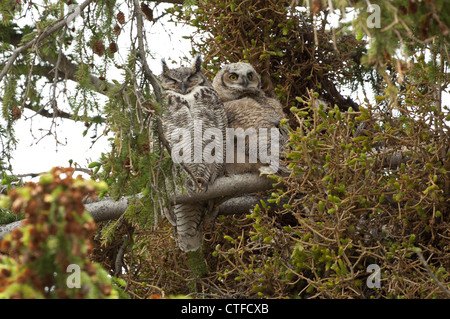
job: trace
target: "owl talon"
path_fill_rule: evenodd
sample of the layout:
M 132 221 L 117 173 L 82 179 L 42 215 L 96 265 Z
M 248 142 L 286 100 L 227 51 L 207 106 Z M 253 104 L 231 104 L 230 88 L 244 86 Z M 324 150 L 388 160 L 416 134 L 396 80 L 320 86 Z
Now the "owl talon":
M 197 183 L 199 187 L 198 193 L 199 192 L 206 192 L 208 188 L 208 184 L 206 180 L 204 178 L 198 177 L 197 179 Z

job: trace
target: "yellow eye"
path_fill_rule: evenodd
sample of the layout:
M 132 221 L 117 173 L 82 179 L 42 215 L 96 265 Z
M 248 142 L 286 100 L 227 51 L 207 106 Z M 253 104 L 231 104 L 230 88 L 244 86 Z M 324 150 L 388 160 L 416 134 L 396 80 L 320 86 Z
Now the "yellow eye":
M 237 74 L 233 73 L 232 73 L 227 77 L 231 80 L 234 81 L 238 79 L 238 78 Z
M 248 73 L 247 77 L 249 81 L 252 81 L 253 79 L 253 74 L 252 73 Z

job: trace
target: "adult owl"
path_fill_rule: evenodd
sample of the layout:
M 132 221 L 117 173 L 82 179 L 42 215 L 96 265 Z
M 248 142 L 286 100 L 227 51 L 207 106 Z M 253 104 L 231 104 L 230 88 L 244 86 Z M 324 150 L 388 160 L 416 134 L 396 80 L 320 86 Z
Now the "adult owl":
M 260 155 L 266 151 L 271 154 L 272 158 L 278 159 L 288 138 L 288 134 L 286 130 L 280 127 L 280 120 L 285 117 L 281 103 L 276 99 L 267 96 L 261 88 L 261 78 L 250 63 L 237 62 L 226 65 L 217 73 L 213 81 L 213 86 L 224 104 L 228 122 L 228 128 L 234 129 L 234 134 L 228 134 L 229 138 L 234 138 L 234 161 L 230 162 L 227 157 L 226 170 L 227 174 L 239 174 L 252 172 L 273 173 L 282 167 L 275 167 L 267 170 L 270 163 L 262 160 L 261 156 L 255 160 L 256 155 Z M 238 148 L 238 139 L 245 140 L 245 155 L 242 148 Z M 238 156 L 245 157 L 245 162 L 239 160 Z M 232 151 L 228 148 L 227 153 L 231 156 Z M 272 131 L 276 132 L 279 136 L 274 136 Z M 274 150 L 271 141 L 276 146 Z M 266 136 L 262 135 L 265 131 Z M 229 144 L 233 142 L 228 140 Z
M 165 137 L 169 143 L 173 162 L 179 163 L 186 172 L 187 180 L 187 189 L 196 192 L 206 190 L 224 170 L 226 115 L 223 104 L 210 83 L 203 73 L 201 67 L 202 61 L 200 56 L 196 56 L 190 67 L 169 68 L 163 59 L 162 64 L 163 69 L 160 79 L 167 98 L 167 103 L 162 118 L 163 129 Z M 185 204 L 174 205 L 173 209 L 167 217 L 176 228 L 178 245 L 182 251 L 195 251 L 201 246 L 203 234 L 203 224 L 206 217 L 212 213 L 214 204 L 211 200 L 203 203 Z

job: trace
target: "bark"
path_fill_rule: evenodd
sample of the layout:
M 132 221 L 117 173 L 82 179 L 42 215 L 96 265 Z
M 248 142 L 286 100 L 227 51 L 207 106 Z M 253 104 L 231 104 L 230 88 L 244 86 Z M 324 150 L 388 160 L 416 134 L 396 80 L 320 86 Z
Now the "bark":
M 65 54 L 59 52 L 59 58 L 60 60 L 58 64 L 58 58 L 51 55 L 49 51 L 48 53 L 41 52 L 40 57 L 46 62 L 54 66 L 58 66 L 58 73 L 62 73 L 58 76 L 64 79 L 68 79 L 77 82 L 80 80 L 75 76 L 79 69 L 79 66 L 71 61 Z M 89 75 L 89 80 L 90 84 L 95 90 L 98 93 L 105 95 L 109 88 L 113 87 L 113 84 L 106 81 L 101 81 L 98 77 L 93 75 Z
M 4 236 L 5 236 L 9 233 L 16 228 L 20 227 L 22 222 L 22 220 L 8 224 L 4 225 L 0 225 L 0 241 L 2 240 Z
M 157 78 L 153 73 L 149 67 L 146 58 L 146 54 L 144 44 L 144 34 L 143 30 L 144 26 L 143 21 L 143 14 L 140 8 L 140 4 L 138 0 L 134 0 L 137 30 L 139 52 L 143 69 L 145 76 L 148 80 L 152 86 L 158 103 L 163 104 L 163 90 Z
M 245 196 L 236 197 L 228 200 L 223 203 L 219 206 L 219 215 L 225 215 L 244 214 L 248 212 L 252 209 L 258 204 L 261 206 L 261 201 L 264 201 L 267 206 L 270 206 L 270 211 L 274 211 L 278 210 L 283 209 L 282 205 L 286 203 L 288 199 L 281 201 L 280 205 L 273 204 L 268 202 L 267 199 L 264 199 L 255 195 L 243 195 Z
M 42 32 L 33 40 L 26 43 L 14 50 L 12 55 L 7 61 L 0 72 L 0 81 L 2 80 L 14 63 L 21 53 L 31 48 L 36 45 L 41 41 L 64 27 L 84 11 L 84 9 L 90 5 L 94 0 L 86 0 L 77 7 L 76 7 L 74 11 L 65 18 L 59 20 L 52 25 L 47 28 Z M 154 2 L 162 3 L 183 4 L 184 0 L 155 0 Z M 14 43 L 17 43 L 19 37 L 15 37 L 9 40 Z
M 61 29 L 82 12 L 93 0 L 86 0 L 77 7 L 76 8 L 73 13 L 69 14 L 66 19 L 62 19 L 47 28 L 42 32 L 33 40 L 26 43 L 14 50 L 12 56 L 8 60 L 0 73 L 0 81 L 2 80 L 14 63 L 21 53 L 31 48 L 36 45 L 41 41 Z
M 205 201 L 211 199 L 225 200 L 219 207 L 219 215 L 227 215 L 243 213 L 247 212 L 260 202 L 260 198 L 256 196 L 237 196 L 240 195 L 265 191 L 273 188 L 273 180 L 266 177 L 255 174 L 244 174 L 242 175 L 225 176 L 220 178 L 204 192 L 191 194 L 178 194 L 173 197 L 170 203 L 191 203 Z M 105 198 L 101 201 L 85 204 L 85 209 L 93 218 L 97 222 L 116 219 L 120 218 L 127 208 L 130 202 L 143 197 L 142 193 L 135 196 L 129 196 L 116 201 L 110 198 Z M 21 220 L 7 225 L 0 225 L 0 240 L 15 228 L 20 227 Z M 226 200 L 225 198 L 236 197 Z M 277 206 L 271 205 L 272 207 L 277 208 Z
M 194 194 L 177 195 L 173 202 L 177 204 L 192 203 L 198 201 L 204 201 L 212 199 L 217 199 L 237 196 L 245 194 L 254 193 L 271 189 L 274 181 L 264 176 L 260 176 L 257 174 L 244 174 L 240 175 L 235 175 L 227 176 L 217 179 L 206 191 Z

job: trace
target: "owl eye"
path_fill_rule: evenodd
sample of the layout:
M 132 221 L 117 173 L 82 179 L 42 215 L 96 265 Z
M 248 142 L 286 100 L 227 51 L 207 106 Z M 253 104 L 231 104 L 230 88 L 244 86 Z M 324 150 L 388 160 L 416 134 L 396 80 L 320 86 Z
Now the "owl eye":
M 249 81 L 252 81 L 253 79 L 253 74 L 252 73 L 248 73 L 247 77 Z
M 197 74 L 192 74 L 194 75 L 190 75 L 187 80 L 190 82 L 191 82 L 196 80 Z
M 169 85 L 175 85 L 177 82 L 178 81 L 172 78 L 168 77 L 165 79 L 165 82 Z
M 232 81 L 236 81 L 238 79 L 238 75 L 234 73 L 232 73 L 227 77 Z

